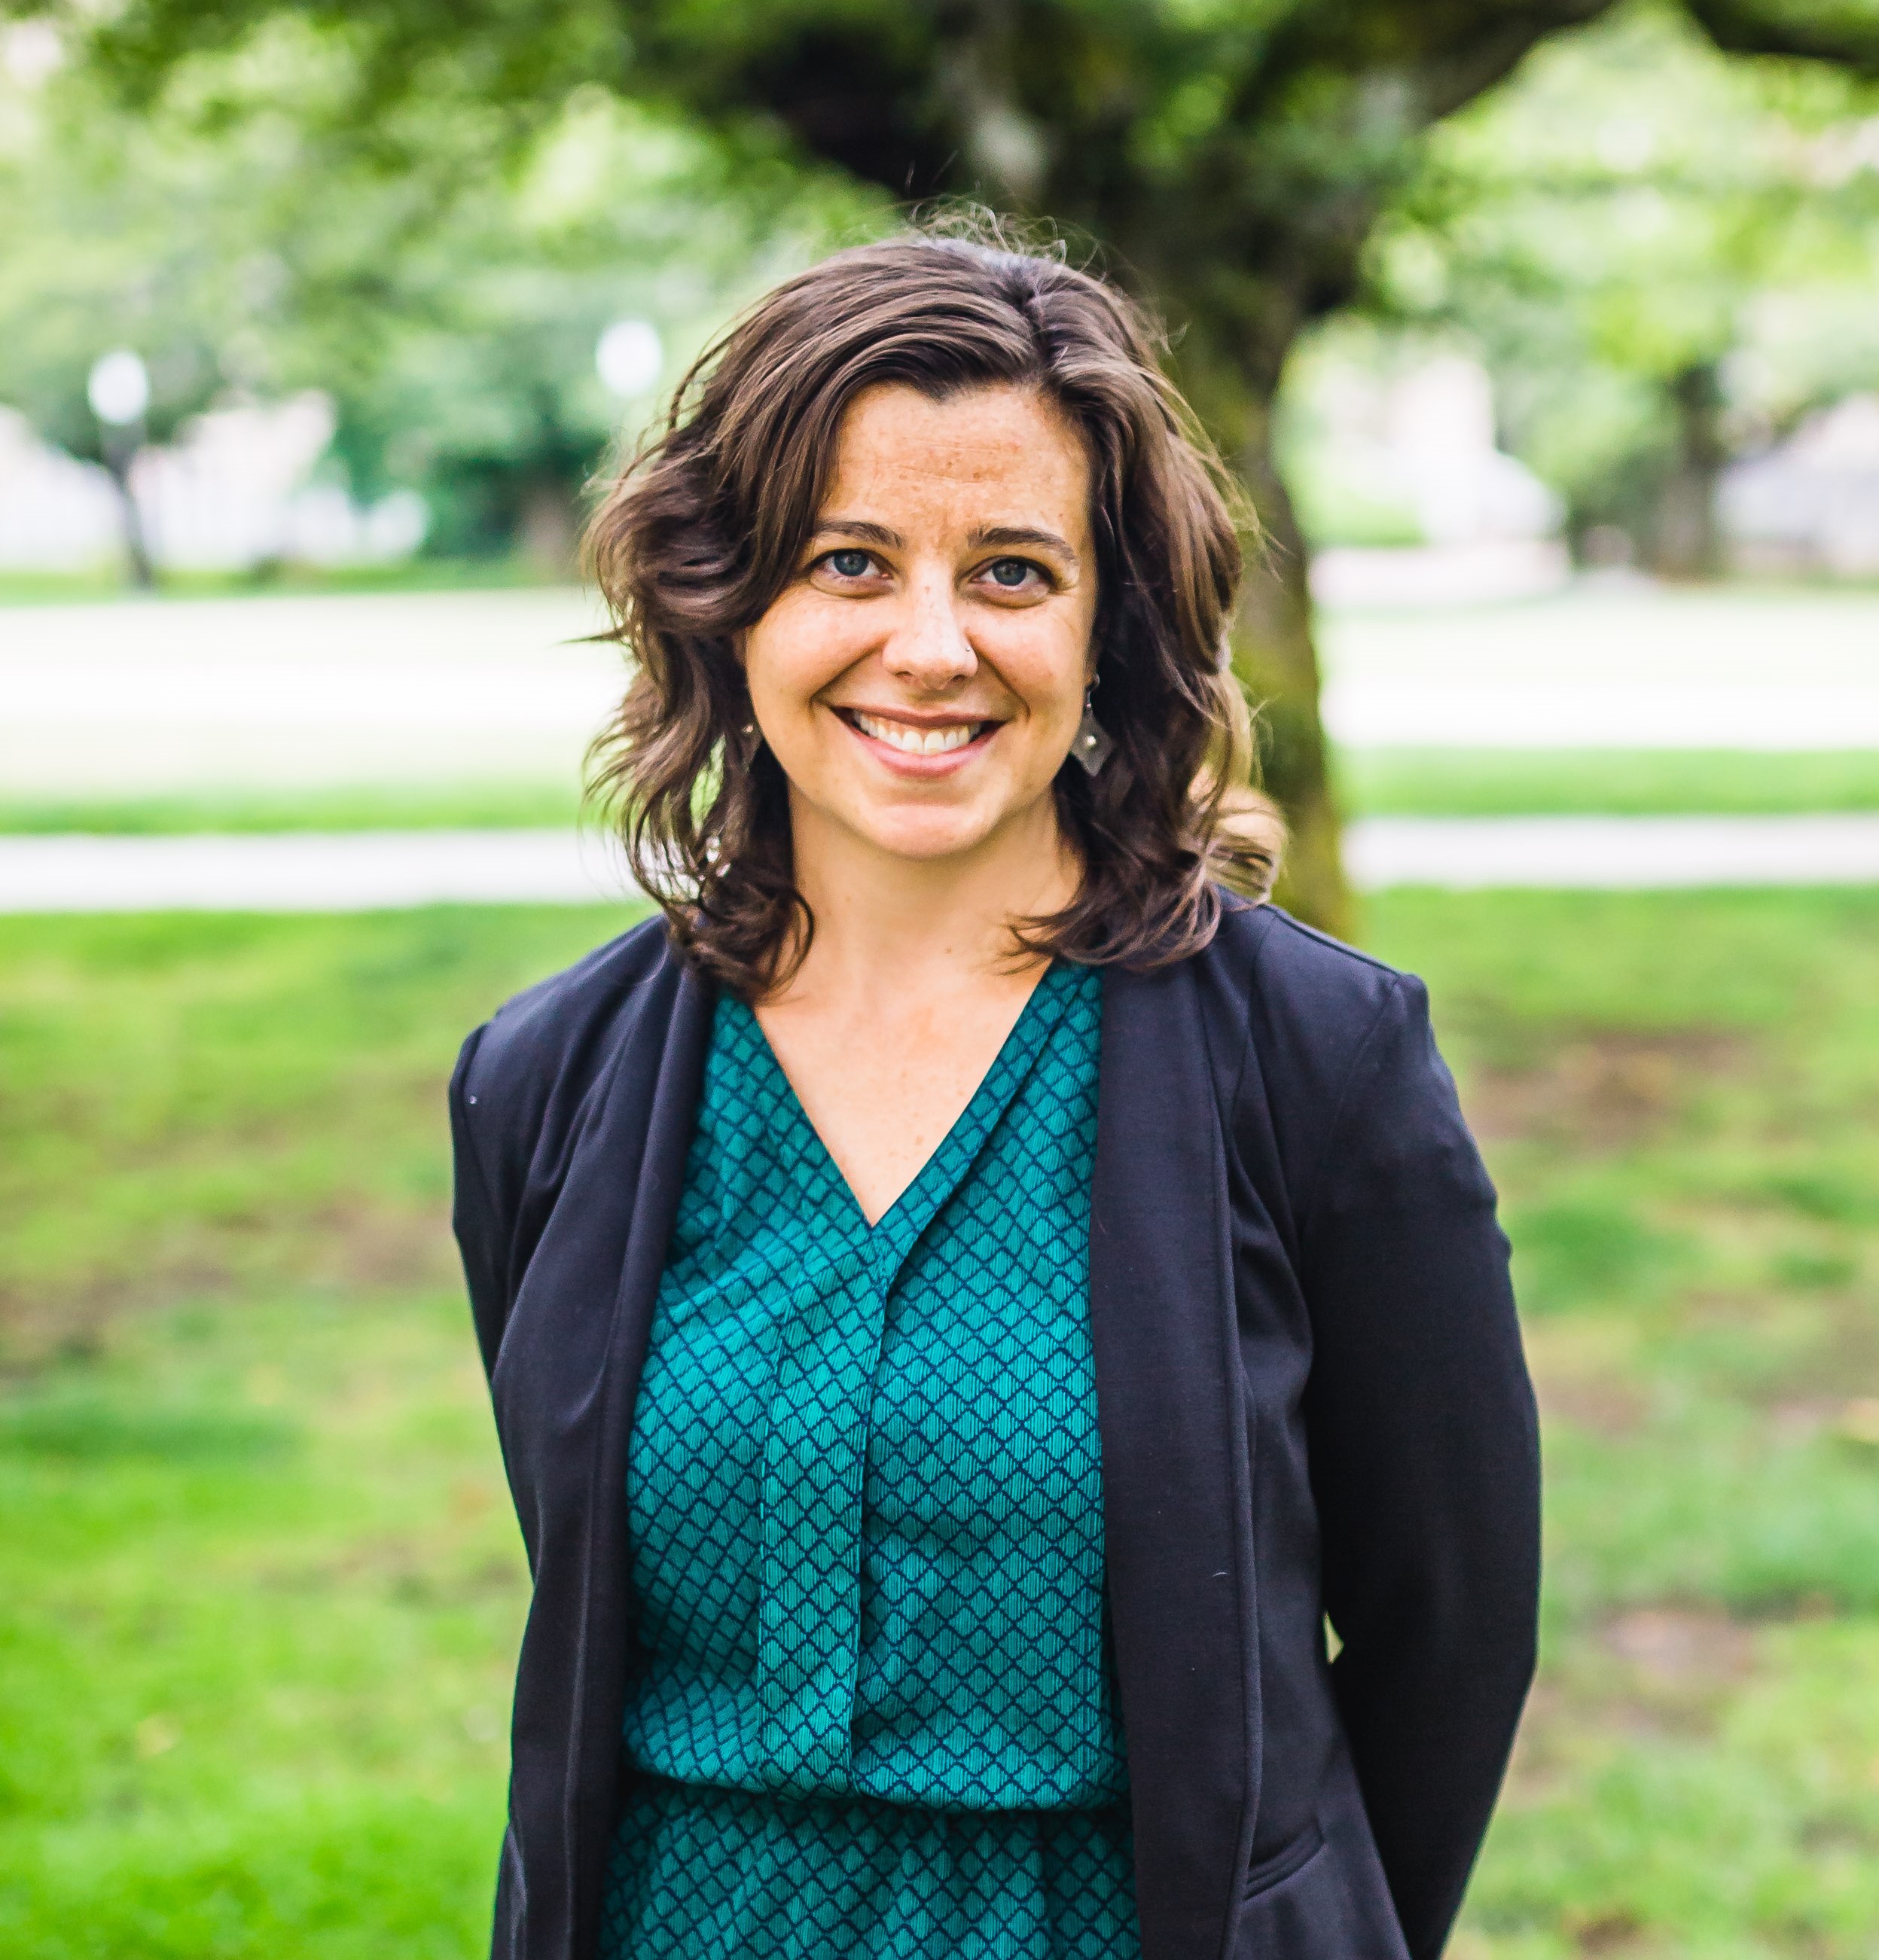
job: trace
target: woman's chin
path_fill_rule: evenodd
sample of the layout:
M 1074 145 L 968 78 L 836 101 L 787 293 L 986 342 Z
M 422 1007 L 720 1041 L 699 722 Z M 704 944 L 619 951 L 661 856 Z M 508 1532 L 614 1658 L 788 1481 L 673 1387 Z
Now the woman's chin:
M 926 822 L 872 826 L 861 832 L 865 842 L 881 855 L 904 861 L 909 867 L 929 868 L 970 861 L 986 844 L 992 828 L 979 821 L 953 824 Z
M 791 819 L 799 854 L 812 843 L 817 852 L 828 848 L 847 858 L 858 849 L 867 856 L 903 859 L 909 864 L 927 865 L 971 856 L 999 826 L 998 810 L 987 810 L 979 800 L 921 796 L 856 794 L 853 782 L 832 784 L 820 795 L 791 784 Z

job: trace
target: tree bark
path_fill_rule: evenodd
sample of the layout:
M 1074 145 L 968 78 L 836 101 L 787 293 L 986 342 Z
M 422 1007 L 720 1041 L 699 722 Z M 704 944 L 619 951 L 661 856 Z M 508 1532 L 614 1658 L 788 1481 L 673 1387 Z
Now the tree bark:
M 1676 465 L 1660 496 L 1653 542 L 1654 568 L 1667 578 L 1708 581 L 1721 575 L 1723 554 L 1717 514 L 1718 481 L 1729 456 L 1721 425 L 1723 395 L 1715 365 L 1701 363 L 1677 374 L 1669 390 L 1677 421 Z
M 579 522 L 576 505 L 563 480 L 546 474 L 531 480 L 525 487 L 517 514 L 514 546 L 524 563 L 535 574 L 562 581 L 578 576 Z
M 1308 580 L 1309 553 L 1272 451 L 1274 399 L 1291 336 L 1269 313 L 1255 330 L 1196 327 L 1179 342 L 1180 377 L 1190 399 L 1218 445 L 1222 460 L 1245 491 L 1258 529 L 1246 538 L 1247 570 L 1233 638 L 1234 665 L 1256 712 L 1262 788 L 1282 811 L 1288 838 L 1275 898 L 1319 929 L 1349 940 L 1357 929 L 1356 905 L 1342 866 L 1336 807 L 1320 711 L 1320 682 Z
M 154 590 L 156 581 L 142 518 L 129 481 L 131 468 L 142 447 L 142 434 L 119 435 L 109 433 L 103 447 L 104 462 L 118 495 L 123 537 L 132 584 L 142 590 Z
M 1307 921 L 1342 939 L 1355 936 L 1355 907 L 1341 859 L 1339 826 L 1320 714 L 1320 678 L 1307 578 L 1308 554 L 1290 498 L 1271 457 L 1271 404 L 1261 403 L 1235 460 L 1264 534 L 1253 544 L 1234 635 L 1234 666 L 1259 710 L 1263 786 L 1285 813 L 1289 836 L 1275 898 Z

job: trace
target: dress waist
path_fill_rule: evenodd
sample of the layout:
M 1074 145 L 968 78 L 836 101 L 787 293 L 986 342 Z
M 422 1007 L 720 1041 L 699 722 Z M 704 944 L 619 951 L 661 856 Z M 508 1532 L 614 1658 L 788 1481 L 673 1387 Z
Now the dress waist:
M 1001 1956 L 1001 1960 L 1139 1960 L 1130 1827 L 1124 1805 L 1091 1810 L 943 1812 L 869 1797 L 785 1796 L 641 1777 L 629 1790 L 609 1874 L 602 1960 L 677 1954 L 721 1960 L 931 1960 L 931 1955 Z

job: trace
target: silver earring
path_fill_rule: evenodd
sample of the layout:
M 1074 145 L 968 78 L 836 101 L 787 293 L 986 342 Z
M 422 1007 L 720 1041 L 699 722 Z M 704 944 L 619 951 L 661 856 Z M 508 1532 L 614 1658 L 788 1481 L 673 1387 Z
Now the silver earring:
M 1113 739 L 1095 718 L 1093 705 L 1094 682 L 1086 691 L 1082 716 L 1071 746 L 1070 755 L 1091 777 L 1100 772 L 1115 746 Z

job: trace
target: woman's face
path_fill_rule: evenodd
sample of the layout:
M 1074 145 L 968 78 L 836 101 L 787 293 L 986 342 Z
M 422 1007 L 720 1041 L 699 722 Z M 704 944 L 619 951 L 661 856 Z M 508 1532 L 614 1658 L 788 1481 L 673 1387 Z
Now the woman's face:
M 1070 749 L 1088 679 L 1097 590 L 1089 515 L 1090 469 L 1076 431 L 1042 395 L 1015 386 L 981 387 L 936 402 L 896 384 L 863 393 L 846 414 L 830 492 L 795 576 L 744 638 L 744 656 L 756 724 L 788 778 L 800 845 L 804 823 L 833 825 L 884 853 L 928 861 L 970 852 L 1010 828 L 1055 820 L 1050 788 Z

